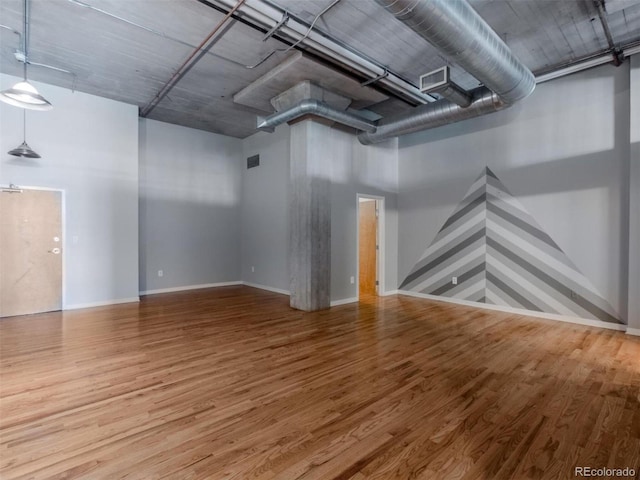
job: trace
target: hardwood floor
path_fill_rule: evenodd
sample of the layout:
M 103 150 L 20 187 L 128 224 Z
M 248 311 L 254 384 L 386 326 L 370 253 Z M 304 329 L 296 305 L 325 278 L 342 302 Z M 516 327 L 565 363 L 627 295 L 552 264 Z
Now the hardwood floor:
M 0 320 L 0 478 L 5 479 L 299 479 L 476 479 L 574 478 L 574 467 L 631 467 L 640 471 L 640 339 L 622 333 L 399 296 L 371 298 L 367 303 L 345 305 L 309 315 L 289 309 L 287 297 L 246 287 L 229 287 L 146 297 L 140 303 Z

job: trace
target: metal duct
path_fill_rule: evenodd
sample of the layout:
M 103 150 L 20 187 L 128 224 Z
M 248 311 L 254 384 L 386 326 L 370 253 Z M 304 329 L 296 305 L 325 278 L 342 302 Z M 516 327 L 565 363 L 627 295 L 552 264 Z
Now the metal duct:
M 483 86 L 470 92 L 472 96 L 472 101 L 469 107 L 462 107 L 445 99 L 429 104 L 417 107 L 408 115 L 403 115 L 382 119 L 378 124 L 375 132 L 363 132 L 358 135 L 359 141 L 365 145 L 380 142 L 392 137 L 411 133 L 429 128 L 433 128 L 501 110 L 509 106 L 495 93 Z
M 460 106 L 467 107 L 471 104 L 472 99 L 470 94 L 452 81 L 450 77 L 450 70 L 449 66 L 445 66 L 421 76 L 419 86 L 421 92 L 429 94 L 433 93 L 437 93 Z
M 465 0 L 375 0 L 438 49 L 441 53 L 473 75 L 485 85 L 471 92 L 472 101 L 469 107 L 462 107 L 448 100 L 443 100 L 415 108 L 411 113 L 380 120 L 375 132 L 360 133 L 358 137 L 361 143 L 368 144 L 379 142 L 388 138 L 448 124 L 501 110 L 532 93 L 535 87 L 535 76 L 511 52 L 507 46 Z
M 360 116 L 344 111 L 338 110 L 323 102 L 312 99 L 305 99 L 294 106 L 284 111 L 276 113 L 265 118 L 258 117 L 257 125 L 257 129 L 270 131 L 278 125 L 294 120 L 304 115 L 310 114 L 325 118 L 366 132 L 374 132 L 377 126 L 372 122 Z
M 471 103 L 472 99 L 470 94 L 463 89 L 462 89 L 456 84 L 451 82 L 444 86 L 440 88 L 432 90 L 439 94 L 443 97 L 458 105 L 462 107 L 468 107 Z
M 374 0 L 429 42 L 451 61 L 456 63 L 491 90 L 499 95 L 503 102 L 510 104 L 528 96 L 535 89 L 535 78 L 529 69 L 516 58 L 509 48 L 482 18 L 465 0 Z
M 289 110 L 277 113 L 263 120 L 258 119 L 258 128 L 268 129 L 306 114 L 314 114 L 363 130 L 357 137 L 365 145 L 379 142 L 393 137 L 448 124 L 501 110 L 532 93 L 535 87 L 535 77 L 511 52 L 507 46 L 465 0 L 375 0 L 431 43 L 444 55 L 473 75 L 486 86 L 470 91 L 471 101 L 469 106 L 463 107 L 445 99 L 417 107 L 411 113 L 383 119 L 376 124 L 355 115 L 335 109 L 316 100 L 305 100 Z

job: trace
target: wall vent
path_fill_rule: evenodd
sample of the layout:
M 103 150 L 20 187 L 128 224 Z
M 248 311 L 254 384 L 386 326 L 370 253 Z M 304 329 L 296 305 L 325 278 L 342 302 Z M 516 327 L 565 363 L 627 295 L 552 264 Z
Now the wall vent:
M 259 155 L 254 155 L 247 158 L 247 169 L 258 167 L 260 163 L 260 159 Z

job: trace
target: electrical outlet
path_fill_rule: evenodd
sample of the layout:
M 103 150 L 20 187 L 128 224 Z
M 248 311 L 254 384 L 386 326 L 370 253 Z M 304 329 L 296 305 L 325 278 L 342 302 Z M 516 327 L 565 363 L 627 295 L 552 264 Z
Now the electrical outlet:
M 158 277 L 163 277 L 163 270 L 158 270 Z
M 350 278 L 350 283 L 353 284 L 355 283 L 355 278 L 356 277 L 352 276 Z
M 453 285 L 457 285 L 458 284 L 458 280 L 456 276 L 452 277 L 452 283 Z
M 254 273 L 255 271 L 255 267 L 253 266 L 251 266 L 251 272 Z

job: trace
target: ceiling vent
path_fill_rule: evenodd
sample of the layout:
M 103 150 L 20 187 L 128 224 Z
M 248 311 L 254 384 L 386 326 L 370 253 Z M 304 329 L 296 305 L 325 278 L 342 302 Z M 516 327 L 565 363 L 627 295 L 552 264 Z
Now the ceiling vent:
M 449 67 L 446 66 L 420 76 L 420 92 L 425 93 L 437 92 L 437 90 L 448 83 L 449 79 Z
M 471 103 L 471 96 L 468 92 L 450 80 L 450 69 L 447 65 L 436 70 L 420 76 L 420 91 L 425 94 L 436 93 L 462 107 L 468 107 Z

